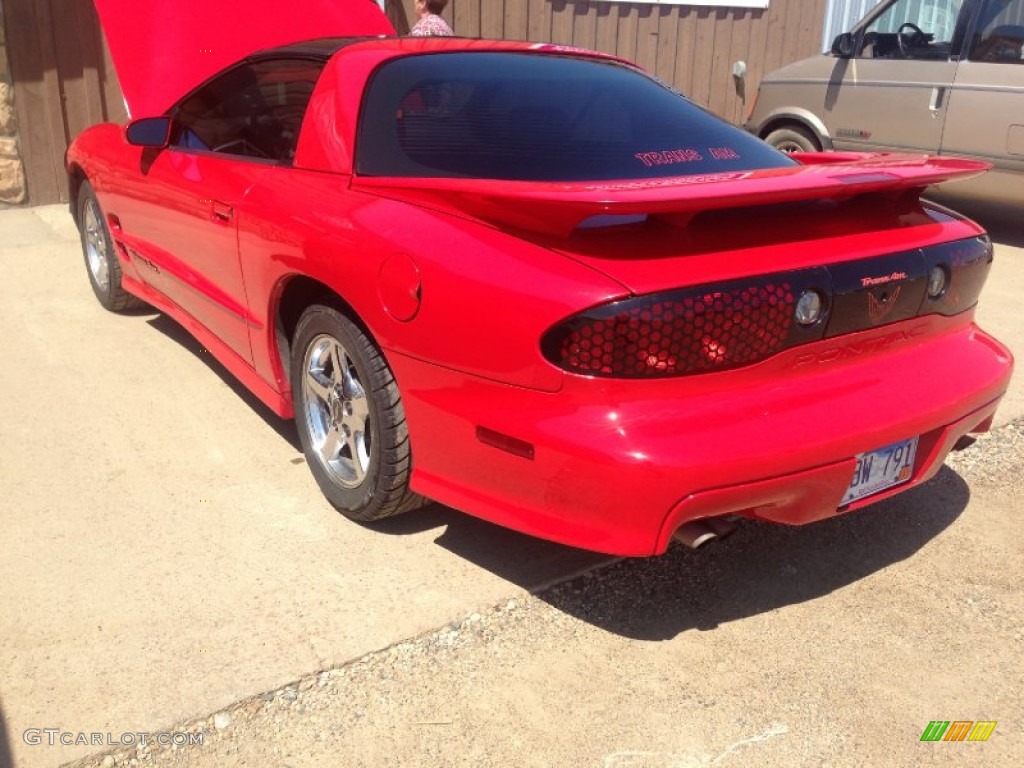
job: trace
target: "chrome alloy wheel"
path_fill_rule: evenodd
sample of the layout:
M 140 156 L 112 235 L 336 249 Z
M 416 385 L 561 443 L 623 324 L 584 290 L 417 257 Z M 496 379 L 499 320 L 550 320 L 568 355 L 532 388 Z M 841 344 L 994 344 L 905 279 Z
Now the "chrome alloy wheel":
M 108 259 L 108 246 L 106 233 L 102 220 L 102 215 L 95 199 L 91 199 L 86 202 L 84 221 L 84 242 L 87 263 L 92 277 L 99 290 L 103 292 L 108 291 L 110 283 L 110 267 Z
M 371 423 L 367 396 L 351 357 L 338 340 L 322 333 L 308 345 L 303 364 L 304 415 L 314 450 L 325 469 L 342 487 L 355 488 L 362 483 L 369 469 L 371 444 Z

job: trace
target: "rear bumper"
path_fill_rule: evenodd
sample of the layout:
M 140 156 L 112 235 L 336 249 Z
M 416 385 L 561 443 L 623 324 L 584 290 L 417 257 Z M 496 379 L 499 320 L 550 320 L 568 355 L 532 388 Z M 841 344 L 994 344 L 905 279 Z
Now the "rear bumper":
M 776 478 L 701 492 L 680 501 L 665 518 L 655 551 L 664 552 L 676 530 L 685 523 L 697 519 L 733 514 L 791 525 L 805 524 L 864 507 L 929 480 L 939 471 L 946 457 L 958 440 L 966 434 L 988 431 L 998 404 L 997 400 L 953 423 L 920 436 L 917 456 L 911 478 L 905 483 L 841 507 L 840 503 L 851 480 L 857 462 L 853 457 L 826 465 Z
M 1009 350 L 974 325 L 969 312 L 953 318 L 931 316 L 795 348 L 758 365 L 730 372 L 657 381 L 616 381 L 567 376 L 561 392 L 542 393 L 479 379 L 393 354 L 391 361 L 403 393 L 414 455 L 413 488 L 424 495 L 496 523 L 566 544 L 620 555 L 643 556 L 664 552 L 676 528 L 691 520 L 731 513 L 798 525 L 855 509 L 923 482 L 937 472 L 949 450 L 962 434 L 987 430 L 1014 366 Z M 852 477 L 857 454 L 919 435 L 918 453 L 910 482 L 839 509 L 839 504 Z M 534 448 L 530 459 L 483 443 L 476 437 L 478 426 L 507 435 Z

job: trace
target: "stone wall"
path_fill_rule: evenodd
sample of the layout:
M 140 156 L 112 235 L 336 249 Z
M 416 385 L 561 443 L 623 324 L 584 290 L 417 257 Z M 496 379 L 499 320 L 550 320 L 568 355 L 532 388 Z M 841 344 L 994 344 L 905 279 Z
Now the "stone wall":
M 17 132 L 17 119 L 14 107 L 14 94 L 7 55 L 6 36 L 3 14 L 3 4 L 0 0 L 0 204 L 16 204 L 24 202 L 26 198 L 26 183 L 24 170 L 18 149 Z

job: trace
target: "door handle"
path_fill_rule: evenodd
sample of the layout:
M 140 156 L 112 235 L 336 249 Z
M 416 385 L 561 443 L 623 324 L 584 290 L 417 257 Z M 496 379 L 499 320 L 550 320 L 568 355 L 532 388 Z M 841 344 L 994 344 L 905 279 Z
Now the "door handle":
M 933 118 L 934 117 L 938 117 L 938 113 L 943 110 L 948 88 L 946 87 L 934 87 L 932 90 L 931 99 L 929 105 L 929 110 Z
M 215 223 L 223 225 L 228 225 L 233 217 L 233 209 L 230 205 L 214 200 L 210 200 L 210 220 Z

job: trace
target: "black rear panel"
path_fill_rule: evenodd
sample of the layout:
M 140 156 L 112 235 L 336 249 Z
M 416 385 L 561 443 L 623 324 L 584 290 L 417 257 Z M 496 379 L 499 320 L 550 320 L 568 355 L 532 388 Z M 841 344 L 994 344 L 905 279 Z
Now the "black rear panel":
M 989 238 L 971 238 L 927 248 L 860 261 L 832 265 L 827 268 L 832 280 L 833 305 L 825 336 L 830 337 L 893 323 L 926 314 L 954 315 L 975 305 L 992 263 L 992 252 Z M 928 273 L 937 266 L 945 271 L 948 285 L 939 296 L 930 299 L 927 295 Z

